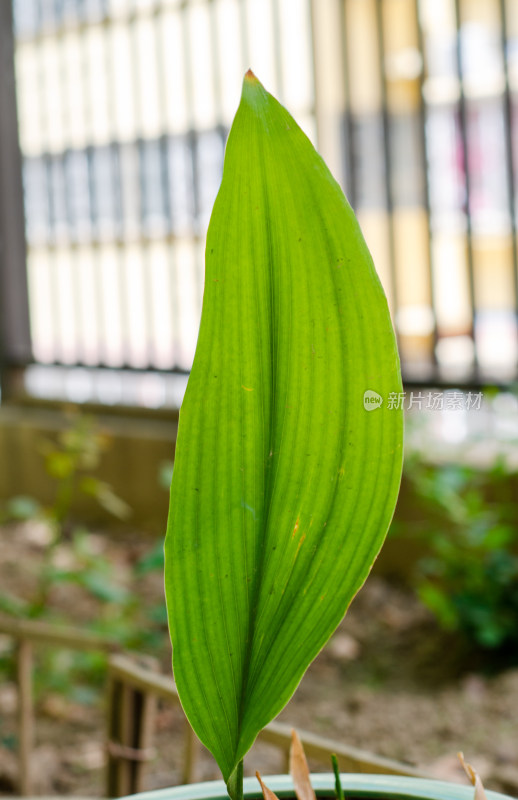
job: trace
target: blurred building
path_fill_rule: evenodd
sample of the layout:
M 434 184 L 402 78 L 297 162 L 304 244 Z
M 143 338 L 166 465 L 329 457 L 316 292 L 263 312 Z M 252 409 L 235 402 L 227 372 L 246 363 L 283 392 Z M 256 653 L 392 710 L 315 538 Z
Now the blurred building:
M 356 210 L 391 304 L 408 381 L 508 381 L 517 377 L 518 339 L 517 210 L 518 146 L 518 3 L 510 0 L 13 0 L 16 49 L 16 86 L 25 201 L 28 287 L 33 365 L 25 374 L 32 393 L 154 405 L 178 402 L 168 372 L 189 369 L 195 347 L 203 287 L 204 235 L 221 175 L 225 139 L 239 100 L 242 75 L 250 65 L 268 89 L 283 101 L 325 157 Z M 145 377 L 134 383 L 135 368 Z

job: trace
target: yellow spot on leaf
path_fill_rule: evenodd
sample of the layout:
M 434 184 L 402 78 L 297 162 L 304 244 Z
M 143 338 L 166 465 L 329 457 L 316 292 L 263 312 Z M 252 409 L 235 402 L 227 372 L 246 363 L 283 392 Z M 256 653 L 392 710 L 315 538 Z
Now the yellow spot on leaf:
M 299 551 L 302 544 L 306 537 L 306 534 L 302 534 L 302 535 L 300 538 L 295 556 L 295 559 L 297 556 Z
M 250 392 L 254 390 L 255 389 L 247 387 L 243 385 L 242 384 L 242 388 L 246 391 Z

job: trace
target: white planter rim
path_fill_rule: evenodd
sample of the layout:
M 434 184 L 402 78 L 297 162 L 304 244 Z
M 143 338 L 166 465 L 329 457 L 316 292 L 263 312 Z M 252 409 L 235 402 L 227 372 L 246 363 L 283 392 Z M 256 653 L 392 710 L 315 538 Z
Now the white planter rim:
M 460 800 L 474 800 L 474 790 L 473 786 L 428 779 L 388 775 L 343 773 L 341 777 L 342 786 L 346 800 L 365 797 L 382 800 Z M 140 800 L 229 800 L 225 784 L 222 780 L 214 781 L 179 786 L 142 793 L 131 796 Z M 288 775 L 262 776 L 267 786 L 282 799 L 294 795 L 292 778 Z M 317 796 L 334 797 L 335 778 L 332 773 L 313 773 L 310 778 Z M 256 778 L 244 778 L 244 792 L 245 800 L 257 800 L 263 796 Z M 487 800 L 516 800 L 510 796 L 486 790 Z

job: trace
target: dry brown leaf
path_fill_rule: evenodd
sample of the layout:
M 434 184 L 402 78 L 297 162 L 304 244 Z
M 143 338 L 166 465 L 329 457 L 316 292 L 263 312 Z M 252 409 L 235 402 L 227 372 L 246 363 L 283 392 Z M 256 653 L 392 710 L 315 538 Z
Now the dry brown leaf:
M 260 773 L 256 770 L 256 776 L 261 786 L 262 791 L 264 800 L 279 800 L 276 794 L 266 786 L 262 780 Z
M 481 778 L 473 767 L 465 761 L 463 753 L 459 752 L 457 755 L 464 770 L 469 779 L 474 786 L 475 787 L 474 800 L 487 800 L 487 799 Z
M 295 730 L 292 728 L 292 739 L 290 751 L 290 773 L 292 777 L 295 791 L 298 800 L 316 800 L 316 796 L 310 781 L 310 774 L 309 769 L 302 744 Z

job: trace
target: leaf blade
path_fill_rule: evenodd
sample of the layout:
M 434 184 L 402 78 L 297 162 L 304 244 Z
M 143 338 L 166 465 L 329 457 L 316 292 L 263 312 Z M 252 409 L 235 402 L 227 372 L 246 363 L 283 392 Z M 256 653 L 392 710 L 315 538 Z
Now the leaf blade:
M 205 297 L 197 351 L 180 418 L 166 546 L 166 589 L 173 645 L 173 664 L 181 701 L 198 736 L 214 754 L 226 780 L 262 728 L 286 704 L 307 666 L 334 630 L 366 576 L 385 535 L 396 498 L 401 468 L 401 413 L 384 407 L 368 414 L 363 407 L 363 392 L 370 388 L 385 396 L 401 388 L 396 348 L 384 295 L 354 216 L 336 182 L 290 115 L 251 77 L 245 78 L 242 100 L 228 140 L 223 179 L 207 236 Z

